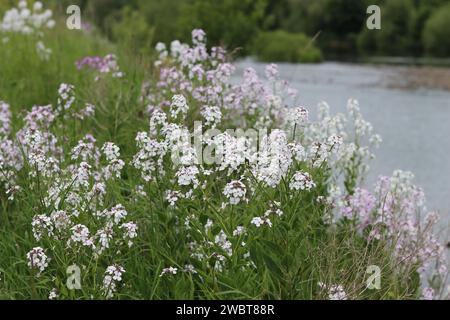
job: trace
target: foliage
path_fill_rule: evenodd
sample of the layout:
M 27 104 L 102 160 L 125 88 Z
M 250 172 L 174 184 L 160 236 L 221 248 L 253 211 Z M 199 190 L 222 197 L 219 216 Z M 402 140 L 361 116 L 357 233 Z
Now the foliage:
M 107 299 L 403 299 L 440 297 L 443 276 L 442 249 L 432 232 L 437 216 L 430 212 L 424 221 L 418 219 L 425 209 L 422 190 L 412 184 L 412 174 L 398 171 L 391 177 L 381 177 L 372 193 L 360 186 L 374 148 L 380 139 L 361 115 L 357 101 L 349 99 L 347 114 L 332 114 L 326 102 L 319 105 L 317 120 L 311 121 L 305 108 L 296 105 L 297 92 L 279 76 L 276 65 L 267 65 L 264 76 L 248 68 L 237 82 L 230 81 L 235 69 L 223 47 L 207 48 L 205 32 L 197 29 L 192 32 L 192 43 L 157 44 L 157 60 L 139 60 L 101 38 L 95 31 L 72 32 L 60 27 L 29 34 L 1 32 L 0 38 L 9 37 L 0 50 L 0 203 L 0 299 Z M 199 140 L 202 150 L 215 145 L 220 162 L 196 163 L 200 153 L 188 142 L 195 121 L 202 121 L 206 129 L 218 129 L 219 133 Z M 223 131 L 231 128 L 269 130 L 257 151 L 249 147 L 252 138 L 235 136 Z M 66 287 L 67 267 L 74 264 L 80 266 L 82 290 L 70 290 Z M 382 271 L 381 290 L 367 290 L 368 265 L 378 265 Z M 37 54 L 36 41 L 41 41 L 52 51 L 47 55 Z M 424 270 L 429 268 L 432 272 L 430 285 Z
M 129 7 L 124 7 L 122 10 L 113 15 L 109 16 L 104 20 L 108 30 L 107 33 L 114 42 L 117 43 L 120 48 L 129 51 L 130 54 L 137 55 L 143 55 L 141 56 L 150 55 L 153 51 L 153 40 L 155 32 L 155 28 L 149 25 L 144 15 L 140 14 L 138 11 L 134 11 Z
M 424 44 L 426 51 L 429 55 L 435 55 L 445 57 L 450 57 L 450 38 L 448 34 L 448 30 L 450 30 L 450 4 L 446 4 L 448 5 L 443 6 L 433 14 L 427 22 L 425 26 L 423 33 Z
M 400 0 L 355 1 L 351 0 L 226 0 L 220 1 L 198 0 L 134 0 L 130 1 L 118 0 L 94 0 L 60 1 L 50 0 L 54 8 L 63 13 L 66 4 L 78 4 L 82 6 L 84 19 L 93 21 L 112 39 L 116 40 L 118 36 L 135 34 L 133 47 L 140 48 L 150 47 L 161 41 L 167 43 L 175 38 L 184 41 L 189 40 L 189 32 L 195 28 L 203 28 L 208 34 L 210 45 L 220 45 L 237 50 L 240 55 L 251 55 L 255 37 L 261 32 L 272 32 L 281 30 L 290 33 L 300 33 L 316 38 L 315 45 L 327 57 L 339 58 L 348 56 L 355 57 L 362 55 L 430 56 L 445 56 L 448 46 L 445 40 L 438 45 L 442 33 L 445 28 L 443 14 L 438 14 L 449 0 L 432 0 L 428 1 Z M 366 8 L 370 5 L 379 5 L 381 9 L 382 30 L 368 30 L 365 25 L 367 17 Z M 431 25 L 425 30 L 425 24 Z M 435 22 L 430 22 L 432 15 Z
M 296 62 L 320 62 L 322 58 L 321 52 L 314 45 L 312 40 L 303 34 L 294 34 L 279 30 L 272 32 L 262 32 L 255 38 L 254 42 L 253 51 L 260 60 L 268 62 L 273 61 L 277 62 L 282 61 L 295 63 Z

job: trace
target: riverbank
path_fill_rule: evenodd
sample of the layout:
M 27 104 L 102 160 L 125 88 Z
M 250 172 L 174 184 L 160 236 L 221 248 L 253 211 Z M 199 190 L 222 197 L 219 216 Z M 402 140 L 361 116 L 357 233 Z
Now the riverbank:
M 379 175 L 388 175 L 399 168 L 414 172 L 418 183 L 426 191 L 428 208 L 439 211 L 442 217 L 441 224 L 443 228 L 447 226 L 450 214 L 450 191 L 447 178 L 450 174 L 450 158 L 448 152 L 450 145 L 448 138 L 450 131 L 448 124 L 450 120 L 450 92 L 448 88 L 448 74 L 450 70 L 445 68 L 393 66 L 383 65 L 378 66 L 344 63 L 327 62 L 319 64 L 292 64 L 284 63 L 279 65 L 280 75 L 288 80 L 299 93 L 298 103 L 312 109 L 321 101 L 327 101 L 335 112 L 344 113 L 347 99 L 351 97 L 358 98 L 363 113 L 383 139 L 376 158 L 370 163 L 371 169 L 365 185 L 373 184 Z M 264 73 L 264 64 L 248 59 L 239 61 L 237 74 L 241 74 L 245 68 L 252 67 L 260 74 Z
M 390 66 L 387 68 L 394 68 L 396 75 L 393 76 L 389 86 L 393 88 L 406 89 L 419 89 L 423 88 L 428 89 L 434 89 L 450 91 L 450 68 L 433 67 L 429 66 L 425 67 L 409 66 Z

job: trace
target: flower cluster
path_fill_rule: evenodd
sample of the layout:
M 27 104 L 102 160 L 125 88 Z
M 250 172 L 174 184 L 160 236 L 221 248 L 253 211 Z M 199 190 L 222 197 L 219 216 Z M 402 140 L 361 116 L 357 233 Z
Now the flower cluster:
M 302 172 L 296 172 L 293 176 L 291 181 L 289 185 L 290 189 L 295 190 L 308 190 L 308 191 L 315 187 L 315 183 L 314 182 L 309 174 L 310 173 Z
M 120 69 L 117 61 L 117 57 L 113 54 L 109 54 L 104 57 L 96 56 L 88 56 L 76 61 L 76 66 L 78 70 L 86 68 L 97 71 L 100 74 L 111 74 L 115 78 L 123 78 L 124 74 Z M 98 76 L 94 79 L 98 80 L 101 78 Z
M 118 265 L 112 265 L 107 267 L 104 277 L 103 282 L 103 287 L 102 287 L 104 294 L 106 298 L 112 298 L 116 292 L 117 290 L 117 286 L 122 280 L 122 276 L 124 272 L 125 274 L 125 270 L 122 266 Z
M 296 95 L 287 82 L 280 81 L 277 66 L 269 65 L 266 69 L 267 84 L 259 78 L 255 70 L 249 68 L 244 71 L 242 83 L 231 84 L 230 80 L 234 67 L 226 62 L 226 52 L 213 47 L 209 53 L 205 46 L 206 36 L 201 30 L 193 30 L 192 47 L 174 40 L 169 49 L 162 43 L 157 44 L 159 76 L 153 88 L 148 82 L 142 89 L 141 101 L 146 103 L 150 121 L 149 132 L 139 132 L 136 138 L 138 151 L 132 162 L 146 182 L 153 183 L 156 177 L 168 179 L 172 184 L 165 194 L 165 199 L 174 211 L 180 208 L 179 201 L 204 199 L 207 191 L 221 185 L 223 199 L 214 199 L 212 206 L 217 202 L 220 208 L 213 208 L 223 214 L 243 208 L 281 188 L 287 193 L 284 201 L 293 200 L 298 193 L 313 197 L 335 210 L 333 222 L 337 224 L 343 219 L 356 220 L 356 232 L 370 241 L 376 239 L 395 244 L 394 255 L 402 258 L 411 257 L 407 266 L 427 264 L 442 251 L 429 228 L 417 219 L 401 218 L 405 213 L 416 213 L 422 193 L 409 185 L 409 180 L 396 172 L 389 183 L 390 187 L 377 187 L 378 197 L 358 186 L 368 169 L 368 161 L 374 157 L 372 151 L 381 140 L 361 114 L 358 102 L 352 98 L 347 101 L 347 114 L 331 115 L 329 106 L 325 102 L 319 103 L 317 121 L 311 121 L 306 107 L 289 107 L 288 98 Z M 205 222 L 193 213 L 184 217 L 187 237 L 193 239 L 188 245 L 191 257 L 203 262 L 216 271 L 225 270 L 228 257 L 237 255 L 244 261 L 251 260 L 244 243 L 237 243 L 237 237 L 248 237 L 247 230 L 261 230 L 262 226 L 274 227 L 275 219 L 283 219 L 286 202 L 269 198 L 270 208 L 260 216 L 248 217 L 243 210 L 241 219 L 236 219 L 232 234 L 228 234 L 214 216 L 209 216 Z M 201 136 L 197 142 L 201 148 L 193 148 L 186 118 L 193 114 L 200 114 L 207 127 L 217 130 L 214 134 Z M 258 137 L 259 143 L 255 148 L 254 137 L 219 131 L 233 125 L 243 128 L 270 129 L 269 133 Z M 334 285 L 326 289 L 330 299 L 347 299 L 342 285 Z M 199 158 L 199 150 L 214 150 L 212 161 L 206 161 L 204 151 Z M 397 180 L 406 183 L 404 193 L 399 193 Z M 316 185 L 327 185 L 327 194 L 321 194 Z M 327 171 L 326 181 L 321 175 L 316 181 L 316 172 Z M 169 152 L 176 161 L 167 162 Z M 344 182 L 345 192 L 338 186 Z M 251 261 L 243 265 L 253 266 Z M 162 273 L 174 273 L 168 269 Z
M 27 253 L 28 265 L 31 269 L 33 269 L 37 270 L 39 274 L 45 270 L 48 267 L 49 259 L 45 253 L 44 249 L 40 247 L 35 247 Z
M 27 1 L 22 0 L 18 2 L 18 7 L 6 11 L 2 21 L 0 23 L 0 31 L 5 32 L 9 32 L 25 34 L 41 33 L 41 29 L 47 28 L 51 29 L 55 26 L 55 22 L 52 18 L 52 11 L 48 9 L 43 11 L 43 5 L 40 1 L 36 1 L 31 9 L 28 6 Z
M 130 248 L 137 237 L 138 227 L 136 223 L 127 219 L 129 215 L 124 206 L 107 201 L 108 185 L 115 180 L 119 180 L 125 163 L 120 157 L 120 148 L 112 142 L 105 142 L 101 148 L 97 146 L 95 138 L 89 133 L 70 149 L 60 137 L 59 132 L 66 125 L 80 120 L 74 86 L 62 83 L 58 91 L 57 107 L 47 106 L 35 106 L 24 116 L 24 126 L 13 136 L 10 128 L 11 114 L 8 103 L 0 102 L 0 154 L 2 173 L 1 180 L 7 191 L 11 201 L 24 186 L 16 186 L 16 175 L 23 170 L 27 170 L 29 179 L 26 188 L 39 188 L 42 196 L 40 209 L 32 219 L 31 228 L 34 239 L 41 246 L 33 248 L 27 255 L 28 266 L 40 275 L 46 271 L 50 261 L 49 255 L 55 254 L 81 258 L 85 256 L 98 260 L 107 255 L 117 255 L 125 248 Z M 106 297 L 111 297 L 116 290 L 117 284 L 121 280 L 119 271 L 124 272 L 119 267 L 114 274 L 110 266 L 105 277 L 103 289 Z M 49 297 L 55 298 L 56 293 L 52 292 Z
M 38 1 L 34 2 L 33 6 L 29 8 L 26 0 L 19 0 L 17 8 L 13 8 L 6 11 L 2 20 L 0 20 L 0 36 L 2 33 L 5 35 L 2 41 L 3 43 L 7 43 L 10 39 L 6 36 L 11 33 L 26 35 L 26 36 L 33 35 L 39 38 L 43 36 L 45 29 L 51 29 L 55 26 L 55 22 L 52 18 L 52 11 L 48 9 L 44 10 L 42 2 Z M 43 42 L 40 40 L 36 42 L 36 51 L 39 57 L 43 60 L 49 60 L 52 52 L 51 48 L 46 48 Z
M 319 286 L 322 290 L 326 290 L 328 295 L 328 299 L 331 300 L 347 300 L 347 294 L 346 294 L 342 285 L 332 285 L 328 286 L 325 284 L 321 282 L 319 282 Z
M 293 254 L 297 260 L 296 239 L 314 244 L 328 241 L 328 237 L 349 230 L 359 244 L 382 248 L 401 272 L 421 274 L 424 285 L 422 299 L 438 298 L 447 271 L 443 247 L 433 232 L 438 217 L 432 212 L 423 217 L 425 199 L 422 190 L 412 183 L 412 174 L 396 170 L 392 177 L 380 177 L 373 192 L 363 187 L 362 181 L 374 148 L 381 140 L 361 114 L 358 102 L 351 98 L 347 103 L 347 113 L 332 115 L 326 103 L 319 103 L 317 120 L 310 119 L 308 109 L 293 103 L 296 93 L 286 81 L 281 81 L 276 64 L 267 65 L 263 79 L 251 68 L 244 70 L 241 81 L 230 81 L 235 68 L 229 61 L 226 51 L 219 47 L 207 48 L 205 32 L 196 28 L 192 33 L 192 46 L 175 40 L 168 47 L 160 42 L 156 47 L 159 57 L 155 64 L 156 78 L 142 86 L 138 107 L 148 115 L 147 126 L 134 131 L 136 150 L 122 147 L 129 141 L 114 141 L 111 135 L 94 137 L 83 124 L 94 116 L 95 105 L 80 102 L 79 91 L 71 84 L 61 83 L 54 105 L 34 106 L 23 116 L 23 126 L 15 132 L 10 107 L 6 102 L 0 102 L 0 183 L 8 198 L 6 205 L 14 205 L 25 198 L 27 192 L 38 191 L 28 226 L 36 244 L 24 257 L 33 275 L 48 276 L 48 299 L 65 298 L 58 278 L 64 261 L 80 265 L 94 295 L 106 298 L 121 296 L 129 286 L 123 286 L 125 270 L 131 275 L 136 274 L 128 262 L 141 258 L 152 259 L 152 278 L 156 278 L 155 291 L 160 283 L 168 286 L 181 279 L 200 287 L 227 282 L 230 275 L 241 274 L 255 280 L 259 274 L 283 273 L 276 255 Z M 87 67 L 101 74 L 122 75 L 114 55 L 103 57 L 87 57 L 77 62 L 78 69 Z M 358 294 L 348 283 L 324 277 L 331 286 L 320 282 L 319 286 L 329 299 L 342 300 Z M 158 250 L 145 250 L 154 243 L 148 239 L 157 241 Z M 207 132 L 203 133 L 196 120 L 204 122 Z M 278 287 L 275 277 L 268 280 Z M 144 240 L 138 235 L 148 231 Z
M 241 201 L 245 199 L 246 192 L 246 188 L 244 184 L 240 181 L 232 181 L 226 185 L 224 190 L 223 193 L 229 200 L 230 204 L 235 205 L 239 203 Z
M 439 219 L 438 215 L 434 212 L 429 212 L 423 219 L 421 215 L 426 212 L 424 192 L 413 184 L 413 173 L 396 170 L 391 177 L 380 177 L 375 186 L 375 193 L 359 188 L 351 195 L 345 196 L 338 201 L 337 219 L 343 219 L 355 221 L 356 230 L 369 241 L 382 241 L 391 244 L 395 257 L 399 262 L 400 268 L 407 270 L 411 267 L 415 267 L 425 281 L 428 276 L 432 265 L 435 270 L 430 277 L 442 284 L 447 274 L 446 259 L 443 246 L 433 232 Z M 428 293 L 432 288 L 426 288 Z

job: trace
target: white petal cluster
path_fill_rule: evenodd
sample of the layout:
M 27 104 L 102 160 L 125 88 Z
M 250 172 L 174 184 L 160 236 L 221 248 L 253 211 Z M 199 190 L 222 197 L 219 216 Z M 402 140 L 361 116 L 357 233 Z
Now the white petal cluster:
M 34 238 L 38 241 L 45 235 L 45 236 L 50 237 L 53 235 L 53 224 L 51 218 L 45 215 L 37 215 L 33 217 L 32 225 L 32 229 Z
M 5 32 L 18 33 L 27 35 L 31 34 L 40 33 L 44 28 L 50 29 L 55 26 L 55 22 L 52 18 L 52 11 L 48 9 L 43 11 L 43 4 L 39 1 L 35 2 L 32 8 L 28 7 L 27 1 L 22 0 L 18 2 L 18 7 L 6 11 L 3 18 L 0 22 L 0 32 Z
M 105 272 L 102 288 L 105 296 L 108 299 L 113 297 L 117 290 L 117 287 L 120 282 L 122 282 L 122 276 L 124 272 L 125 274 L 125 269 L 121 266 L 116 264 L 114 265 L 108 266 Z
M 171 267 L 164 268 L 161 273 L 160 276 L 161 277 L 165 275 L 176 275 L 178 271 L 178 268 L 170 266 Z
M 179 114 L 185 115 L 189 109 L 189 107 L 185 98 L 183 95 L 174 95 L 172 98 L 172 102 L 170 107 L 170 111 L 171 117 L 175 119 L 177 118 Z
M 328 299 L 331 300 L 346 300 L 348 299 L 344 289 L 342 285 L 333 285 L 335 284 L 328 286 L 320 281 L 319 283 L 319 287 L 323 290 L 327 290 L 328 294 Z
M 205 106 L 201 112 L 201 114 L 204 118 L 206 121 L 206 125 L 211 127 L 214 128 L 219 124 L 222 118 L 222 113 L 219 107 L 215 106 Z
M 305 125 L 308 122 L 309 118 L 309 113 L 307 109 L 303 107 L 297 107 L 290 110 L 289 111 L 289 121 L 296 125 L 301 126 Z
M 292 190 L 304 190 L 308 191 L 315 187 L 315 184 L 311 177 L 309 173 L 300 171 L 297 171 L 293 176 L 289 184 L 289 188 Z
M 35 269 L 38 270 L 38 274 L 42 272 L 48 267 L 49 259 L 45 253 L 44 249 L 40 247 L 35 247 L 27 253 L 28 265 L 31 269 Z
M 228 199 L 230 204 L 232 205 L 236 205 L 245 200 L 245 198 L 247 191 L 245 184 L 238 180 L 236 180 L 229 182 L 225 187 L 223 193 Z

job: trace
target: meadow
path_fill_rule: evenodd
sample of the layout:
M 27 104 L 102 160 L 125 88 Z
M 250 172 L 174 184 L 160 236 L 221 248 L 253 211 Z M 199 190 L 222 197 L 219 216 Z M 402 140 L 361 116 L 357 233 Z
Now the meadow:
M 207 47 L 207 34 L 200 29 L 193 29 L 190 42 L 158 43 L 150 53 L 141 54 L 110 42 L 92 26 L 77 30 L 67 30 L 63 17 L 55 16 L 38 2 L 28 5 L 23 0 L 13 10 L 1 12 L 0 33 L 0 299 L 428 299 L 448 298 L 445 248 L 433 230 L 439 215 L 425 210 L 425 194 L 414 183 L 412 173 L 397 170 L 389 177 L 381 177 L 371 191 L 361 186 L 381 139 L 360 112 L 358 101 L 349 97 L 346 114 L 335 114 L 326 102 L 319 103 L 317 120 L 309 118 L 308 106 L 299 105 L 301 98 L 288 82 L 279 78 L 276 64 L 268 64 L 264 75 L 247 68 L 237 84 L 229 81 L 235 70 L 232 54 L 220 47 Z M 372 281 L 373 270 L 379 271 L 378 281 Z

